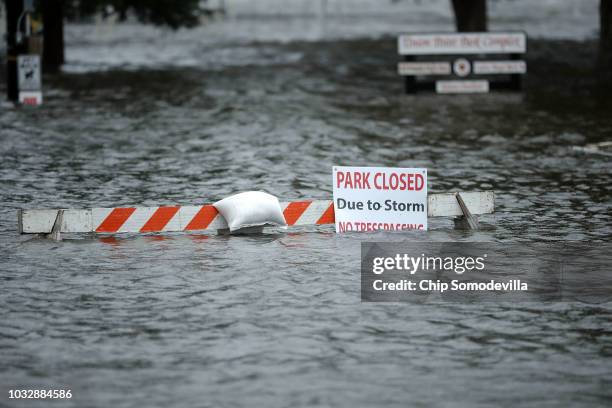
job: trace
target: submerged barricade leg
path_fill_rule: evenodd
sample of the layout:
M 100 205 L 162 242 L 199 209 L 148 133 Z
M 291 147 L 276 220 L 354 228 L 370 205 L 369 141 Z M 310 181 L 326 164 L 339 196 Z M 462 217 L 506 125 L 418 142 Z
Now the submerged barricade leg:
M 479 226 L 478 221 L 476 217 L 472 215 L 462 198 L 460 193 L 458 191 L 455 196 L 463 214 L 455 224 L 455 226 L 460 228 L 462 227 L 466 229 L 478 230 Z
M 61 235 L 61 228 L 63 221 L 64 214 L 64 210 L 63 209 L 59 209 L 56 216 L 51 233 L 47 235 L 47 237 L 55 241 L 60 241 L 62 240 Z

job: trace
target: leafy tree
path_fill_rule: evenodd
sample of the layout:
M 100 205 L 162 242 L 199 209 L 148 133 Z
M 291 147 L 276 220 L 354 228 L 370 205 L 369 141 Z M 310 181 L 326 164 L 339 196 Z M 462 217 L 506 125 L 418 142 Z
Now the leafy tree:
M 173 29 L 177 29 L 183 27 L 192 27 L 199 24 L 200 10 L 200 0 L 80 0 L 67 1 L 65 5 L 67 16 L 86 16 L 98 13 L 105 15 L 115 12 L 119 15 L 121 20 L 125 20 L 128 14 L 132 13 L 140 22 L 167 26 Z
M 199 22 L 201 9 L 199 0 L 39 0 L 38 5 L 43 14 L 44 36 L 44 42 L 43 65 L 47 71 L 57 71 L 64 61 L 64 45 L 63 28 L 64 18 L 85 17 L 100 13 L 106 15 L 117 12 L 121 20 L 125 20 L 128 15 L 133 14 L 140 22 L 167 26 L 173 29 L 184 27 L 195 27 Z

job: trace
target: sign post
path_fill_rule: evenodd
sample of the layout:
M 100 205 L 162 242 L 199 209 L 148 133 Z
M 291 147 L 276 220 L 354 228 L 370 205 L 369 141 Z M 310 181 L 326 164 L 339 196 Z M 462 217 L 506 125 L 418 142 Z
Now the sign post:
M 347 167 L 335 166 L 333 170 L 333 192 L 336 232 L 398 231 L 414 229 L 421 230 L 427 230 L 428 203 L 427 190 L 427 170 L 422 168 Z
M 31 54 L 27 55 L 19 55 L 17 59 L 18 79 L 19 97 L 20 104 L 36 106 L 42 104 L 41 77 L 41 71 L 40 56 Z

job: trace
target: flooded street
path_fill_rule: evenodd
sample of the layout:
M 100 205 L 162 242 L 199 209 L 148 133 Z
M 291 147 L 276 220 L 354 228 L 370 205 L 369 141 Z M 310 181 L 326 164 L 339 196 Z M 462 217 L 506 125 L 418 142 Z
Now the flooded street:
M 57 406 L 174 407 L 213 406 L 452 406 L 606 406 L 612 398 L 612 308 L 610 303 L 488 304 L 373 304 L 360 302 L 360 241 L 483 241 L 525 244 L 559 241 L 609 242 L 612 231 L 612 167 L 609 157 L 575 154 L 570 146 L 610 140 L 612 133 L 612 85 L 597 76 L 594 66 L 598 44 L 579 27 L 564 38 L 547 34 L 552 26 L 532 25 L 536 38 L 530 39 L 524 92 L 465 96 L 405 95 L 397 69 L 396 33 L 405 21 L 377 19 L 368 38 L 350 29 L 351 21 L 327 19 L 325 30 L 304 18 L 288 23 L 282 18 L 243 17 L 175 34 L 137 25 L 120 26 L 110 34 L 94 24 L 67 26 L 67 64 L 62 75 L 44 77 L 45 105 L 37 110 L 2 105 L 0 120 L 0 388 L 72 388 L 73 399 L 53 402 Z M 430 218 L 428 232 L 335 235 L 331 225 L 249 236 L 181 234 L 98 237 L 73 234 L 60 243 L 17 234 L 18 208 L 77 208 L 208 203 L 244 190 L 264 190 L 283 199 L 331 199 L 333 165 L 427 167 L 430 192 L 495 190 L 496 213 L 479 217 L 484 227 L 478 231 L 455 230 L 451 218 Z M 421 4 L 410 28 L 450 29 L 449 20 Z M 512 26 L 514 15 L 500 16 L 500 29 Z M 14 406 L 48 406 L 44 401 L 18 401 Z

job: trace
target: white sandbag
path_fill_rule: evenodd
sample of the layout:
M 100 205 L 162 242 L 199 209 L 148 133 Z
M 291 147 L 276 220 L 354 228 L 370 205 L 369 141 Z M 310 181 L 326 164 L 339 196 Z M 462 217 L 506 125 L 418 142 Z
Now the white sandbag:
M 233 195 L 223 199 L 213 204 L 213 205 L 226 220 L 230 231 L 233 232 L 243 228 L 249 227 L 269 225 L 274 226 L 287 226 L 279 201 L 276 196 L 260 191 L 250 191 Z

